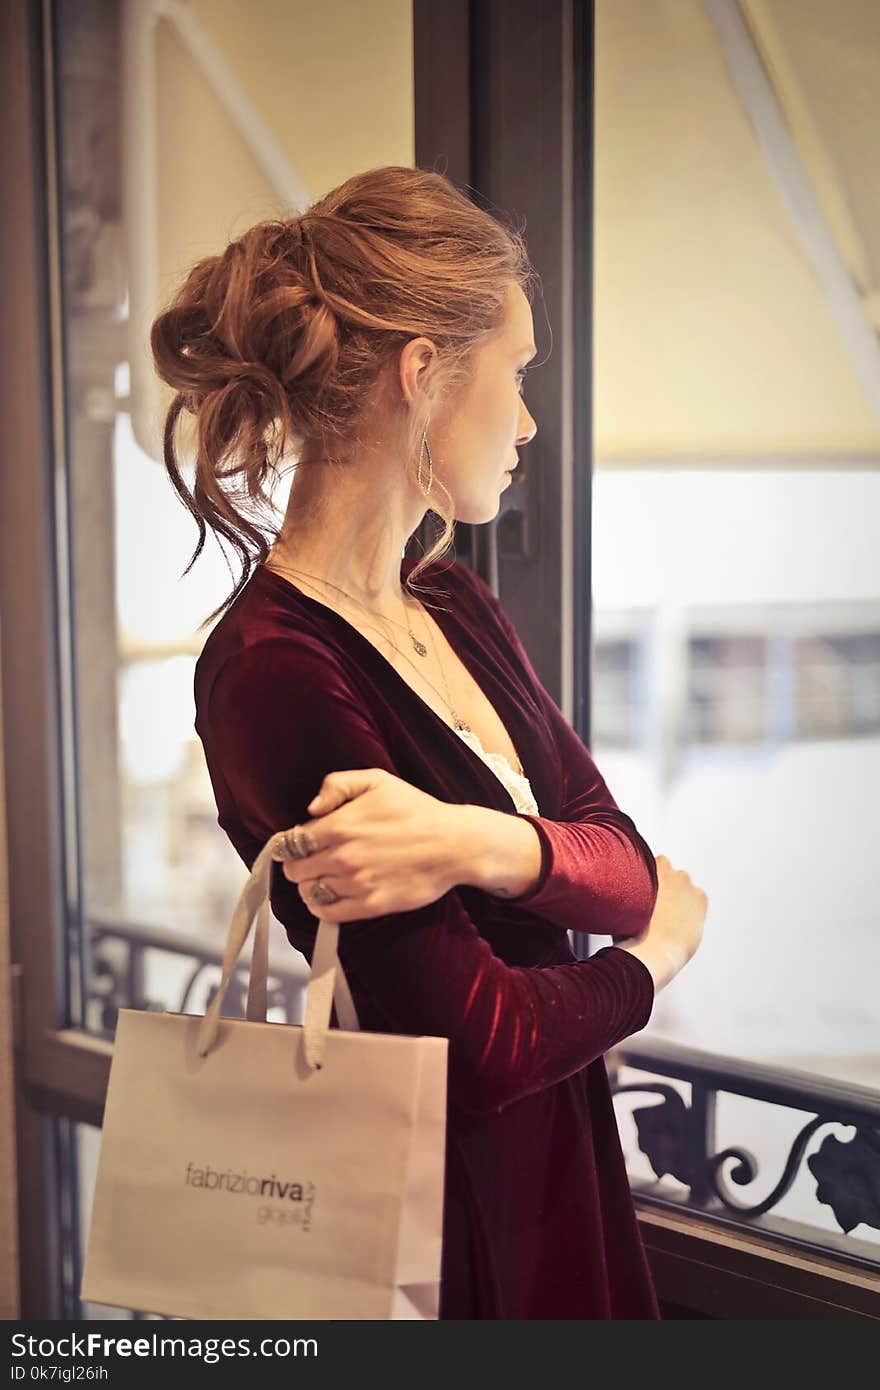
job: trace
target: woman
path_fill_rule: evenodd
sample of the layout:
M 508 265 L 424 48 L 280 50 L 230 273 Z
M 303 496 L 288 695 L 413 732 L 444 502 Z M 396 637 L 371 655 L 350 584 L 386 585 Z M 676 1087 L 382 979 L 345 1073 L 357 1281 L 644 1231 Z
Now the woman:
M 526 364 L 535 352 L 529 294 L 534 280 L 521 237 L 478 208 L 437 173 L 388 166 L 354 177 L 295 219 L 262 224 L 195 268 L 151 334 L 158 372 L 177 391 L 166 425 L 165 462 L 174 485 L 198 522 L 201 548 L 208 524 L 239 551 L 243 573 L 204 646 L 195 676 L 196 716 L 223 828 L 248 867 L 270 835 L 285 829 L 291 857 L 273 868 L 272 905 L 293 946 L 310 959 L 319 916 L 344 924 L 339 951 L 364 1029 L 449 1037 L 449 1096 L 441 1318 L 658 1318 L 658 1308 L 638 1230 L 603 1062 L 605 1050 L 647 1024 L 655 995 L 699 945 L 706 897 L 651 850 L 612 797 L 586 749 L 541 684 L 515 631 L 489 586 L 465 566 L 444 559 L 454 520 L 488 522 L 536 425 L 520 394 Z M 289 451 L 297 460 L 283 526 L 270 545 L 256 518 Z M 182 409 L 196 415 L 199 456 L 191 494 L 176 465 L 173 434 Z M 443 533 L 424 557 L 400 559 L 428 509 L 444 520 Z M 567 929 L 611 935 L 616 943 L 579 962 L 571 952 Z

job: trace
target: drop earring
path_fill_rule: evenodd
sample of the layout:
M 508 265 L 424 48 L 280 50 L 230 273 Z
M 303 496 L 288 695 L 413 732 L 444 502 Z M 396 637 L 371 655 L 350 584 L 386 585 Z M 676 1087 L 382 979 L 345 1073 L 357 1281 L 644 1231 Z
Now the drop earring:
M 424 493 L 429 494 L 431 490 L 433 482 L 433 463 L 430 448 L 427 437 L 427 422 L 423 433 L 418 462 L 418 482 L 421 489 Z M 422 460 L 426 451 L 429 467 L 427 488 L 425 488 L 422 479 Z

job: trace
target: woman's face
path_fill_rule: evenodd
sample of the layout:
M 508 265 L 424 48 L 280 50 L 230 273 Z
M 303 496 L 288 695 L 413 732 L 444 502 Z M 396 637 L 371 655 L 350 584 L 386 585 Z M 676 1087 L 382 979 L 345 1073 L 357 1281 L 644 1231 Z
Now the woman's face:
M 499 333 L 474 351 L 471 375 L 455 401 L 440 408 L 428 423 L 428 439 L 436 474 L 453 497 L 455 518 L 461 522 L 479 524 L 497 516 L 501 492 L 511 484 L 509 470 L 517 467 L 517 447 L 530 442 L 538 428 L 521 395 L 525 364 L 535 355 L 533 319 L 529 302 L 518 284 L 512 282 L 508 289 L 505 321 Z M 422 476 L 427 483 L 427 456 L 422 465 Z

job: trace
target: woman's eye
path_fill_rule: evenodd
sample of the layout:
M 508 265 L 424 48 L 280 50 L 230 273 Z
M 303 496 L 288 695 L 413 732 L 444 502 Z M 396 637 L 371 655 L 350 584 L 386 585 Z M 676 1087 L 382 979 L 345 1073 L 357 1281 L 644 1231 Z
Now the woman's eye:
M 517 372 L 517 389 L 521 392 L 523 388 L 525 373 L 525 369 L 521 369 L 521 370 Z

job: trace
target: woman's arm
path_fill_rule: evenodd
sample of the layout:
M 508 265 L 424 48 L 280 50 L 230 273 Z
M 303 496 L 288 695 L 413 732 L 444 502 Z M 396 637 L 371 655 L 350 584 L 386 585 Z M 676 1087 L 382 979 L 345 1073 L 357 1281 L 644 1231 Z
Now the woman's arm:
M 541 683 L 512 624 L 489 586 L 474 571 L 468 571 L 469 582 L 497 620 L 532 692 L 541 707 L 558 746 L 564 781 L 563 803 L 558 820 L 521 813 L 494 812 L 486 808 L 467 808 L 484 814 L 470 817 L 475 839 L 463 845 L 463 882 L 473 882 L 491 893 L 494 884 L 505 888 L 528 876 L 534 863 L 532 843 L 525 836 L 523 824 L 505 827 L 504 820 L 530 823 L 540 840 L 542 854 L 537 880 L 522 893 L 503 896 L 566 929 L 602 935 L 637 936 L 649 922 L 657 898 L 658 880 L 654 855 L 630 818 L 618 807 L 588 750 Z M 504 855 L 508 855 L 509 876 L 505 877 Z
M 573 1074 L 647 1023 L 654 1000 L 653 978 L 642 962 L 616 947 L 606 947 L 584 962 L 543 968 L 510 967 L 494 955 L 453 890 L 420 909 L 342 924 L 338 954 L 353 986 L 371 998 L 396 1031 L 449 1038 L 449 1092 L 451 1101 L 474 1114 L 495 1110 Z M 308 821 L 307 807 L 328 771 L 381 766 L 399 775 L 361 697 L 326 650 L 294 640 L 266 639 L 230 657 L 223 667 L 197 723 L 215 785 L 222 779 L 234 799 L 240 825 L 262 845 L 275 831 Z M 272 907 L 279 920 L 303 933 L 318 929 L 295 887 L 280 873 L 273 877 Z
M 483 806 L 467 804 L 451 807 L 450 840 L 454 846 L 453 869 L 456 883 L 478 887 L 489 894 L 509 900 L 526 897 L 536 892 L 544 873 L 545 852 L 542 838 L 527 816 L 521 813 L 500 812 Z

